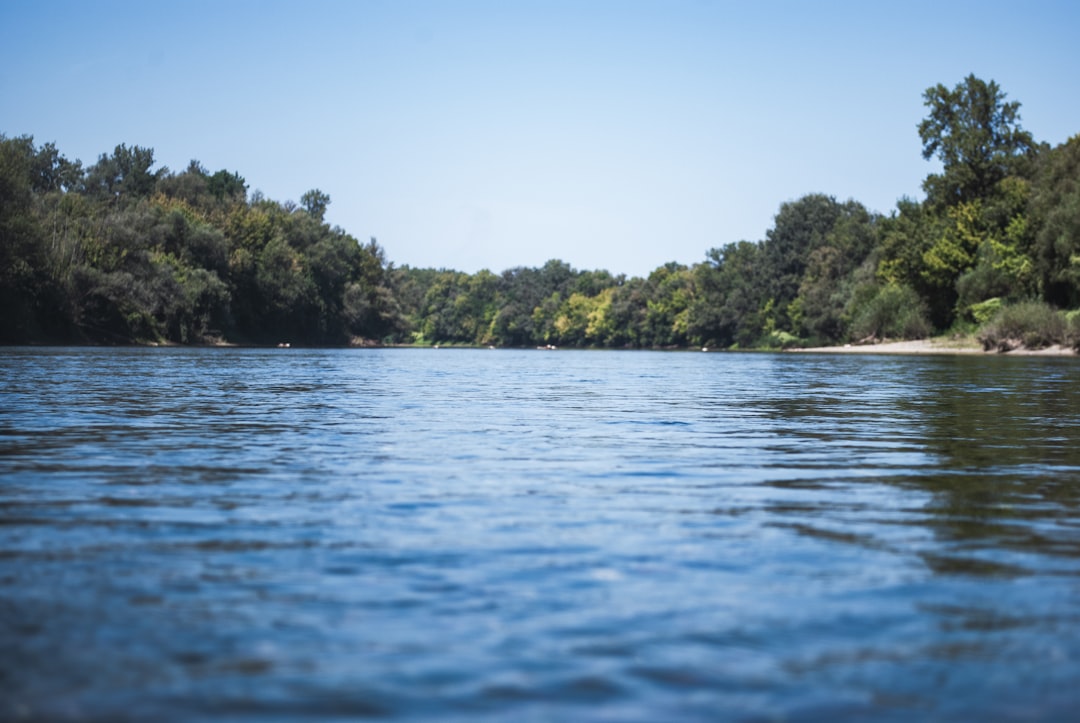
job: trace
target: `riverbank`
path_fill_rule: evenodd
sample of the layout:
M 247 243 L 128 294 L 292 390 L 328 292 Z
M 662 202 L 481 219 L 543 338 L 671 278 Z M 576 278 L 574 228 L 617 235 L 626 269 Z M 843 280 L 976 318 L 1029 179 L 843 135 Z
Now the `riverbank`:
M 968 339 L 935 338 L 930 339 L 888 342 L 873 344 L 835 346 L 793 349 L 789 351 L 800 353 L 869 354 L 945 355 L 970 354 L 1006 354 L 1010 356 L 1076 356 L 1076 352 L 1067 346 L 1055 345 L 1041 349 L 1020 348 L 1006 352 L 985 351 L 976 339 Z

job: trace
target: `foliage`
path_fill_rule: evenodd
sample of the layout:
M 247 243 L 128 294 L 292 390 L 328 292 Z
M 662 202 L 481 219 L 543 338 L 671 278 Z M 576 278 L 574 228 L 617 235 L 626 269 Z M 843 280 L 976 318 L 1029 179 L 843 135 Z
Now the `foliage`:
M 318 189 L 313 189 L 304 193 L 301 197 L 300 204 L 305 211 L 313 218 L 321 222 L 330 203 L 330 196 Z
M 796 320 L 792 318 L 790 306 L 798 296 L 801 283 L 811 262 L 811 256 L 816 253 L 820 260 L 823 250 L 830 249 L 840 254 L 846 251 L 856 255 L 865 254 L 866 248 L 838 249 L 832 233 L 842 218 L 852 214 L 865 215 L 865 209 L 855 202 L 840 204 L 834 198 L 821 194 L 810 194 L 795 201 L 782 204 L 775 218 L 774 227 L 767 232 L 762 248 L 764 262 L 771 272 L 766 280 L 766 298 L 772 300 L 771 322 L 774 326 L 793 332 L 798 330 Z
M 1035 145 L 1031 135 L 1020 127 L 1019 102 L 1005 102 L 1006 96 L 994 81 L 984 82 L 971 74 L 951 90 L 940 84 L 926 90 L 923 103 L 931 110 L 918 128 L 924 158 L 936 157 L 943 163 L 943 173 L 929 175 L 923 186 L 931 202 L 946 205 L 969 202 L 987 197 L 1001 180 L 1018 172 L 1024 159 L 1033 152 Z
M 951 89 L 939 84 L 924 92 L 927 116 L 918 127 L 924 158 L 941 160 L 941 172 L 927 176 L 925 201 L 904 198 L 884 217 L 859 204 L 817 192 L 783 203 L 762 240 L 720 244 L 696 264 L 665 263 L 643 277 L 616 276 L 604 270 L 578 270 L 555 258 L 538 268 L 516 267 L 501 272 L 395 267 L 375 239 L 365 244 L 324 221 L 331 197 L 317 188 L 305 192 L 297 203 L 268 200 L 235 171 L 210 172 L 195 160 L 179 174 L 155 165 L 153 148 L 121 144 L 87 168 L 64 157 L 52 143 L 37 147 L 29 135 L 0 141 L 0 341 L 152 342 L 201 343 L 213 342 L 338 344 L 379 342 L 510 346 L 767 348 L 924 337 L 933 331 L 982 324 L 990 344 L 1041 343 L 1047 337 L 1076 339 L 1075 324 L 1057 332 L 1049 307 L 1020 303 L 1033 300 L 1066 309 L 1080 307 L 1080 135 L 1055 148 L 1037 144 L 1019 125 L 1019 108 L 993 83 L 970 76 Z
M 1080 352 L 1080 310 L 1075 310 L 1065 315 L 1067 325 L 1065 343 L 1073 348 L 1074 351 Z
M 1080 134 L 1058 147 L 1044 152 L 1039 163 L 1033 186 L 1030 203 L 1034 238 L 1032 256 L 1040 293 L 1048 302 L 1070 308 L 1080 306 Z
M 755 342 L 761 331 L 761 310 L 764 306 L 762 277 L 765 268 L 761 262 L 761 245 L 745 241 L 710 250 L 707 263 L 698 268 L 699 294 L 691 308 L 689 332 L 704 344 L 713 347 L 749 346 Z
M 989 321 L 998 314 L 1003 305 L 1002 299 L 997 297 L 993 297 L 969 306 L 971 316 L 977 324 L 982 325 Z
M 375 241 L 365 245 L 321 221 L 330 197 L 316 190 L 305 194 L 305 210 L 266 200 L 257 194 L 249 203 L 244 179 L 237 173 L 222 170 L 211 175 L 195 160 L 179 175 L 155 166 L 152 149 L 121 144 L 86 170 L 63 157 L 51 143 L 37 149 L 31 137 L 0 138 L 0 302 L 6 310 L 0 325 L 0 342 L 49 340 L 101 343 L 159 342 L 202 343 L 225 340 L 345 344 L 354 336 L 383 337 L 397 332 L 403 323 L 390 289 L 389 266 Z
M 925 338 L 932 331 L 926 316 L 925 306 L 915 291 L 909 287 L 892 284 L 888 284 L 879 288 L 874 295 L 858 308 L 852 326 L 854 336 L 861 341 L 879 341 L 887 339 L 900 340 Z
M 1066 317 L 1044 302 L 1034 301 L 1027 301 L 1002 307 L 993 319 L 981 328 L 977 336 L 985 350 L 1009 351 L 1021 347 L 1036 349 L 1065 342 L 1069 331 Z

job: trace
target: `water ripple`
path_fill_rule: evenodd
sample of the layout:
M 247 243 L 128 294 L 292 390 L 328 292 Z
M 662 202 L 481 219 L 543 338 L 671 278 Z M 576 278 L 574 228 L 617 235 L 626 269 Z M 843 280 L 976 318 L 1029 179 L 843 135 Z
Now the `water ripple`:
M 1071 359 L 811 357 L 667 353 L 371 350 L 11 349 L 0 352 L 0 574 L 0 718 L 146 720 L 368 718 L 596 720 L 1067 718 L 1080 702 L 1080 608 L 1076 596 L 1080 557 L 1080 370 Z

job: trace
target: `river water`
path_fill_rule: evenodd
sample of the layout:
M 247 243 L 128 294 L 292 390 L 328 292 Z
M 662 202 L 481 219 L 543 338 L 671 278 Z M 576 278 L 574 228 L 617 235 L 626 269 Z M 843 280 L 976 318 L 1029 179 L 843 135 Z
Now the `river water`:
M 0 349 L 0 720 L 351 720 L 368 717 L 408 720 L 1057 720 L 1080 710 L 1080 360 L 989 356 L 928 357 L 474 350 Z

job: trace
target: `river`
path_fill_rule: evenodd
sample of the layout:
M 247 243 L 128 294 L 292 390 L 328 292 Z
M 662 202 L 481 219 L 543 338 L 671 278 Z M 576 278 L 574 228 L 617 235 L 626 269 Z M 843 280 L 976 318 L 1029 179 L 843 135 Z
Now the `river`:
M 7 348 L 0 353 L 0 718 L 11 720 L 620 720 L 1059 720 L 1080 710 L 1080 364 L 1075 358 L 923 357 L 593 351 Z

